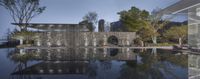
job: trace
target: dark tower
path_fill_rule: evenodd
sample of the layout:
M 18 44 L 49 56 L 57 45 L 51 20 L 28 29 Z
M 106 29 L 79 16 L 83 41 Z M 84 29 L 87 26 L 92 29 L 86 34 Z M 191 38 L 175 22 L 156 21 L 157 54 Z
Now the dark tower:
M 105 22 L 102 18 L 100 21 L 99 19 L 98 28 L 98 32 L 104 32 L 104 28 Z

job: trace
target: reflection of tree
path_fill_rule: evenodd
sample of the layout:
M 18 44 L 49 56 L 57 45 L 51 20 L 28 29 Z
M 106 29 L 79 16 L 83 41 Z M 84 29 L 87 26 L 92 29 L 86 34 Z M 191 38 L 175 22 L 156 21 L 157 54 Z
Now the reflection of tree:
M 166 51 L 162 50 L 162 52 L 159 50 L 157 50 L 157 54 L 155 56 L 155 53 L 150 53 L 153 51 L 151 50 L 146 50 L 144 51 L 139 53 L 139 54 L 142 58 L 142 60 L 140 60 L 144 63 L 137 64 L 137 61 L 126 61 L 126 64 L 122 65 L 122 68 L 120 72 L 121 74 L 119 78 L 120 79 L 153 79 L 164 79 L 165 77 L 164 75 L 166 74 L 173 77 L 173 78 L 180 79 L 181 79 L 180 76 L 177 76 L 177 73 L 174 73 L 174 67 L 171 66 L 180 66 L 186 68 L 187 66 L 187 59 L 186 55 L 180 55 L 178 56 L 171 53 L 173 52 L 169 51 Z M 183 61 L 180 61 L 181 60 Z
M 134 79 L 132 78 L 137 79 L 148 79 L 148 76 L 150 76 L 146 73 L 149 73 L 143 70 L 140 69 L 143 69 L 139 67 L 141 66 L 137 66 L 136 61 L 127 61 L 126 64 L 122 65 L 122 70 L 120 71 L 121 73 L 120 77 L 117 79 Z
M 140 79 L 150 79 L 148 78 L 157 79 L 163 79 L 163 75 L 161 73 L 158 69 L 153 67 L 153 64 L 156 63 L 155 58 L 154 60 L 153 56 L 149 56 L 143 55 L 143 59 L 142 60 L 144 64 L 137 64 L 137 61 L 127 61 L 126 64 L 125 64 L 122 66 L 121 75 L 119 78 L 120 79 L 133 79 L 131 78 Z
M 36 56 L 36 53 L 34 53 L 30 52 L 32 53 L 19 54 L 21 53 L 17 51 L 19 50 L 16 50 L 9 52 L 8 55 L 7 55 L 10 60 L 17 64 L 17 65 L 13 71 L 13 73 L 10 75 L 12 75 L 11 78 L 14 79 L 32 79 L 30 75 L 23 75 L 23 71 L 22 70 L 26 68 L 27 68 L 27 63 L 30 61 L 35 60 Z M 22 75 L 14 75 L 12 74 L 16 72 L 18 72 Z
M 31 53 L 33 52 L 29 53 L 21 54 L 16 50 L 14 51 L 13 51 L 9 53 L 8 54 L 8 58 L 14 62 L 17 63 L 25 63 L 29 61 L 35 60 L 36 58 L 36 53 Z
M 87 72 L 89 78 L 95 79 L 97 75 L 97 68 L 98 68 L 95 60 L 91 60 L 90 62 L 89 60 L 88 72 L 87 70 L 88 74 Z
M 167 53 L 163 53 L 165 54 L 160 55 L 160 60 L 163 61 L 167 61 L 176 65 L 178 65 L 182 67 L 188 67 L 188 56 L 186 55 L 175 55 Z

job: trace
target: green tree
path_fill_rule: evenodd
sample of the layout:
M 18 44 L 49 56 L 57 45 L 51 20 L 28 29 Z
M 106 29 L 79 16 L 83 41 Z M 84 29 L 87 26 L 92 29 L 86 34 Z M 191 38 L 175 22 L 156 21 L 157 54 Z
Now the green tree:
M 89 22 L 86 20 L 82 21 L 78 24 L 80 24 L 86 26 L 87 28 L 90 32 L 94 31 L 93 24 Z
M 143 46 L 144 46 L 146 41 L 150 40 L 153 35 L 152 32 L 153 34 L 153 30 L 148 27 L 145 27 L 141 29 L 137 32 L 137 36 L 138 35 L 140 36 L 138 38 L 143 48 Z
M 180 26 L 174 26 L 170 28 L 170 29 L 165 32 L 164 36 L 168 38 L 175 39 L 177 39 L 179 41 L 179 45 L 182 45 L 183 39 L 186 39 L 187 35 L 187 25 L 184 25 Z
M 132 7 L 130 10 L 126 11 L 122 11 L 118 13 L 120 16 L 120 21 L 122 21 L 122 22 L 125 26 L 126 30 L 134 32 L 136 32 L 142 28 L 143 28 L 144 24 L 144 20 L 148 20 L 147 19 L 149 15 L 149 12 L 145 10 L 141 10 L 135 7 Z
M 19 25 L 17 26 L 19 26 L 21 30 L 25 30 L 27 29 L 27 25 L 31 20 L 31 19 L 40 14 L 45 10 L 45 9 L 44 5 L 43 7 L 40 7 L 40 3 L 39 5 L 40 0 L 0 0 L 0 5 L 4 7 L 4 8 L 8 10 L 15 23 L 19 23 Z M 25 25 L 20 25 L 23 23 L 25 23 Z
M 28 31 L 16 31 L 11 34 L 11 38 L 14 39 L 19 40 L 21 45 L 23 44 L 23 40 L 26 40 L 26 43 L 32 39 L 33 39 L 33 38 L 36 34 L 32 32 Z
M 83 17 L 83 21 L 87 21 L 87 22 L 92 24 L 92 26 L 88 26 L 88 29 L 90 29 L 90 31 L 94 31 L 97 23 L 98 21 L 98 14 L 95 12 L 89 12 Z

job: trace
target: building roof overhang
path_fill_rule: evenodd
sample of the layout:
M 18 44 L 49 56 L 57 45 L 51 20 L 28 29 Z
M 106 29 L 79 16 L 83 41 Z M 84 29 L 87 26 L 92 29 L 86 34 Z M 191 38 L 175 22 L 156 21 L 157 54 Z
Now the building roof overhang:
M 19 25 L 24 26 L 26 25 L 28 28 L 36 29 L 45 30 L 49 30 L 53 29 L 54 30 L 61 30 L 71 28 L 77 28 L 75 27 L 80 28 L 82 27 L 79 27 L 79 24 L 69 24 L 55 23 L 12 23 L 10 24 L 21 26 Z
M 188 13 L 188 9 L 190 9 L 194 7 L 196 7 L 200 5 L 200 0 L 182 0 L 178 2 L 160 11 L 162 12 L 159 13 L 164 14 L 180 14 L 178 13 L 183 14 L 184 14 Z

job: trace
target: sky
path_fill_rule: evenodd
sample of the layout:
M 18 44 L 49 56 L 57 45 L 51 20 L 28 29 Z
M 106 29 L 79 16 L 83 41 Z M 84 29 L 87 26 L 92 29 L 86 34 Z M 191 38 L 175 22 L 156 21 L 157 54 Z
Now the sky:
M 173 4 L 180 0 L 40 0 L 41 2 L 39 3 L 43 6 L 46 6 L 46 10 L 40 15 L 32 19 L 31 23 L 65 23 L 76 24 L 82 21 L 82 17 L 89 12 L 95 12 L 98 14 L 98 18 L 100 19 L 104 19 L 107 22 L 111 22 L 118 21 L 119 19 L 119 15 L 116 13 L 121 11 L 130 9 L 133 6 L 135 6 L 141 9 L 147 10 L 147 11 L 151 12 L 153 9 L 158 8 L 164 8 Z M 14 22 L 13 21 L 9 14 L 7 10 L 0 6 L 0 37 L 5 36 L 6 32 L 7 34 L 7 29 L 10 28 L 11 30 L 16 27 L 10 24 L 10 23 Z M 177 21 L 181 21 L 185 20 L 186 17 L 180 16 L 178 16 Z

